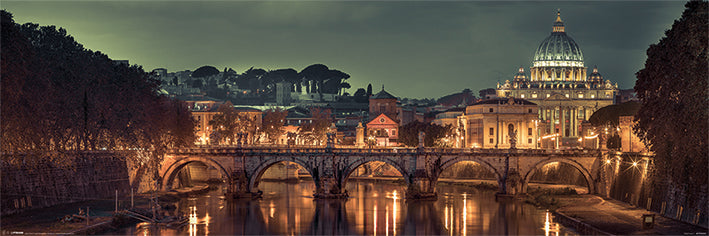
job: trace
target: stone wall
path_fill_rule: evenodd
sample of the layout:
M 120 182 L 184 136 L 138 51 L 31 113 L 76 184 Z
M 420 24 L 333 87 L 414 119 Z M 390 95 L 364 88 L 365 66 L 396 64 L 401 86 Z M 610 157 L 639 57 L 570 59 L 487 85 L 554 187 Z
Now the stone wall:
M 1 191 L 0 195 L 2 215 L 12 214 L 29 209 L 46 207 L 60 204 L 91 200 L 115 198 L 115 191 L 118 190 L 119 195 L 130 194 L 130 189 L 127 166 L 125 160 L 114 153 L 106 152 L 92 152 L 88 153 L 76 154 L 74 162 L 67 166 L 62 166 L 46 161 L 41 161 L 37 164 L 30 165 L 20 164 L 10 164 L 3 160 L 0 164 L 1 172 L 0 187 Z
M 655 176 L 655 166 L 650 162 L 647 167 L 643 166 L 647 160 L 640 161 L 638 166 L 634 167 L 631 163 L 638 161 L 641 159 L 630 155 L 625 154 L 620 157 L 622 161 L 620 165 L 610 192 L 610 197 L 617 200 L 623 201 L 635 206 L 659 213 L 661 215 L 688 223 L 704 227 L 706 228 L 709 223 L 709 218 L 707 215 L 709 211 L 709 205 L 705 204 L 709 200 L 707 197 L 707 190 L 706 185 L 703 189 L 691 190 L 698 196 L 703 196 L 698 201 L 690 202 L 687 195 L 687 191 L 682 189 L 682 184 L 674 183 L 667 179 L 661 179 Z M 647 168 L 647 173 L 643 175 L 643 168 Z

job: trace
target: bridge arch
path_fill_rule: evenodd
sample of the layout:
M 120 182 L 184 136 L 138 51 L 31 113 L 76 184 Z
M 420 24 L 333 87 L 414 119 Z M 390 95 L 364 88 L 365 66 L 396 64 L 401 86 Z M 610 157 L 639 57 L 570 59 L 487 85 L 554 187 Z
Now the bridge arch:
M 350 175 L 358 168 L 363 165 L 367 163 L 379 161 L 379 162 L 383 162 L 395 168 L 402 176 L 407 184 L 411 183 L 409 173 L 396 161 L 394 157 L 355 157 L 352 161 L 348 162 L 348 165 L 344 168 L 342 180 L 340 180 L 342 188 L 344 189 L 348 180 Z
M 526 173 L 524 176 L 522 186 L 522 191 L 526 193 L 529 181 L 535 170 L 537 170 L 543 166 L 550 163 L 556 162 L 568 164 L 572 166 L 580 172 L 586 181 L 589 193 L 590 194 L 594 194 L 596 189 L 595 186 L 595 182 L 589 170 L 577 161 L 571 159 L 556 157 L 552 157 L 539 161 L 532 166 Z
M 258 187 L 259 181 L 268 168 L 278 163 L 283 162 L 292 162 L 297 164 L 304 168 L 312 176 L 314 181 L 316 179 L 312 172 L 312 167 L 309 163 L 307 158 L 300 156 L 291 156 L 287 157 L 283 156 L 276 156 L 278 157 L 269 158 L 265 161 L 259 163 L 252 173 L 248 176 L 249 180 L 248 191 L 254 191 Z M 316 188 L 319 187 L 319 182 L 315 181 Z
M 502 176 L 500 172 L 491 164 L 478 156 L 456 156 L 456 157 L 446 160 L 440 164 L 440 171 L 436 177 L 435 176 L 436 182 L 443 171 L 456 164 L 461 162 L 468 161 L 474 162 L 479 164 L 494 174 L 499 187 L 501 190 L 503 185 L 502 180 Z
M 171 164 L 162 175 L 160 184 L 159 189 L 164 190 L 169 190 L 170 185 L 173 181 L 178 171 L 187 165 L 194 162 L 198 162 L 204 164 L 208 166 L 213 167 L 220 171 L 224 177 L 229 177 L 229 174 L 225 168 L 218 162 L 209 157 L 195 156 L 190 156 L 179 159 Z

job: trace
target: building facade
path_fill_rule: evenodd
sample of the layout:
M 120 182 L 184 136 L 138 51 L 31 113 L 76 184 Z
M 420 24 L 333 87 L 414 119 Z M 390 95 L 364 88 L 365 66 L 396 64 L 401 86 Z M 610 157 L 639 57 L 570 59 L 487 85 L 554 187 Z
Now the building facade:
M 579 146 L 578 139 L 589 134 L 583 130 L 584 124 L 597 109 L 614 104 L 614 100 L 618 91 L 617 84 L 613 84 L 608 80 L 604 81 L 602 76 L 595 67 L 591 74 L 587 76 L 587 69 L 584 64 L 583 54 L 576 42 L 566 34 L 564 24 L 558 12 L 557 17 L 553 24 L 553 29 L 551 35 L 544 39 L 535 52 L 529 78 L 525 73 L 524 68 L 520 68 L 512 81 L 506 80 L 503 85 L 498 83 L 496 91 L 498 97 L 511 97 L 525 99 L 538 105 L 539 135 L 543 139 L 555 139 L 555 146 Z
M 463 140 L 455 142 L 464 144 L 459 147 L 475 148 L 510 148 L 515 141 L 515 148 L 520 148 L 529 149 L 538 147 L 538 135 L 537 137 L 538 122 L 537 118 L 538 110 L 537 105 L 523 99 L 511 98 L 497 98 L 484 100 L 467 107 L 463 115 L 458 116 L 458 124 L 455 128 L 463 131 L 464 135 L 456 138 Z

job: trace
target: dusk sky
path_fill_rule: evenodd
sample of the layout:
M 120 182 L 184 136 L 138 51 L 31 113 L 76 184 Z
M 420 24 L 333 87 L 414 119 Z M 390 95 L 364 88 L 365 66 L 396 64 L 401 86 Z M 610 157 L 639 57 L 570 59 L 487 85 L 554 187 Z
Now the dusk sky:
M 350 74 L 351 93 L 371 82 L 376 93 L 384 85 L 394 96 L 414 98 L 436 98 L 468 88 L 474 91 L 495 87 L 497 83 L 512 78 L 521 65 L 528 75 L 535 49 L 552 32 L 552 24 L 559 8 L 568 33 L 581 48 L 589 73 L 595 65 L 606 79 L 618 84 L 621 89 L 633 88 L 636 79 L 634 74 L 644 66 L 648 45 L 657 43 L 684 9 L 684 1 L 658 2 L 527 2 L 436 1 L 432 2 L 388 1 L 356 1 L 334 2 L 314 1 L 296 2 L 274 1 L 261 2 L 249 1 L 130 1 L 126 2 L 110 1 L 2 1 L 2 8 L 12 13 L 17 23 L 31 22 L 62 27 L 86 48 L 105 53 L 111 58 L 141 65 L 147 71 L 164 67 L 170 72 L 195 69 L 204 65 L 211 65 L 221 70 L 228 66 L 241 73 L 251 67 L 269 69 L 295 68 L 298 72 L 309 65 L 319 63 Z

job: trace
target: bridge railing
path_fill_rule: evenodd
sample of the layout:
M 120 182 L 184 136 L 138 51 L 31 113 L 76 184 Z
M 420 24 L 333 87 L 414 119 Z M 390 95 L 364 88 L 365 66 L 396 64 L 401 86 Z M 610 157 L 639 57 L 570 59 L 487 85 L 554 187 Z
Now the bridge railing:
M 281 154 L 297 154 L 334 153 L 361 154 L 365 153 L 388 154 L 401 154 L 424 153 L 451 155 L 465 154 L 496 155 L 514 154 L 521 155 L 541 155 L 582 156 L 597 155 L 603 150 L 591 149 L 488 149 L 466 148 L 448 148 L 428 147 L 423 149 L 403 147 L 381 147 L 369 148 L 350 146 L 337 146 L 334 148 L 328 148 L 320 146 L 248 146 L 241 147 L 235 146 L 222 146 L 201 146 L 190 148 L 173 150 L 173 154 L 185 154 L 189 153 L 196 154 L 223 154 L 246 153 Z

